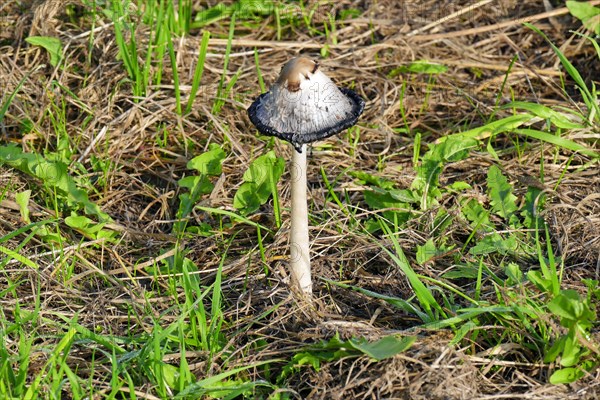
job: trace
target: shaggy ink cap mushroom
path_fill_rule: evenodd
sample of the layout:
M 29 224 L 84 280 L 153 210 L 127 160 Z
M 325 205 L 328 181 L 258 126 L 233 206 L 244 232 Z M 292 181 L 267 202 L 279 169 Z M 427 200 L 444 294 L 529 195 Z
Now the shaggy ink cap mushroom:
M 356 124 L 358 118 L 364 109 L 365 102 L 359 95 L 349 89 L 337 87 L 319 68 L 319 64 L 305 57 L 299 57 L 291 60 L 284 65 L 278 79 L 271 87 L 270 91 L 259 96 L 248 109 L 248 114 L 251 121 L 262 134 L 277 137 L 292 144 L 297 151 L 301 153 L 302 145 L 324 139 L 340 132 Z
M 274 136 L 289 142 L 295 147 L 291 161 L 296 173 L 290 185 L 291 189 L 290 257 L 289 262 L 292 286 L 299 289 L 304 298 L 310 299 L 312 295 L 312 285 L 310 255 L 310 245 L 307 200 L 307 152 L 301 150 L 309 143 L 326 138 L 354 125 L 364 108 L 364 100 L 351 90 L 339 88 L 320 70 L 317 63 L 309 59 L 301 57 L 292 59 L 284 65 L 278 79 L 271 87 L 270 91 L 259 96 L 247 111 L 250 119 L 260 132 L 266 135 Z

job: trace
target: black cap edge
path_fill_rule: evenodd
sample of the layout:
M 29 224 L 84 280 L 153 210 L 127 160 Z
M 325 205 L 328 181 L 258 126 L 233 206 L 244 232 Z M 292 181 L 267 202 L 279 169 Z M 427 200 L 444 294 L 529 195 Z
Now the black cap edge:
M 331 127 L 325 128 L 318 131 L 306 134 L 300 135 L 296 133 L 280 132 L 265 124 L 257 118 L 257 109 L 263 97 L 269 93 L 262 93 L 252 104 L 247 111 L 249 117 L 251 121 L 262 135 L 273 136 L 291 143 L 298 152 L 302 153 L 302 145 L 325 139 L 353 126 L 357 123 L 359 117 L 364 110 L 365 102 L 363 98 L 352 90 L 345 88 L 338 88 L 341 92 L 352 100 L 354 104 L 352 112 L 350 117 Z

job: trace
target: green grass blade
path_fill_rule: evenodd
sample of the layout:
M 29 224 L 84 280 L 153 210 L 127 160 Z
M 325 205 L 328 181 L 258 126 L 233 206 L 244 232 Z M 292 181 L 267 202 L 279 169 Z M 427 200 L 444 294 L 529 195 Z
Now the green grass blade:
M 521 135 L 542 141 L 576 152 L 580 153 L 595 159 L 600 158 L 600 152 L 591 149 L 574 141 L 557 136 L 550 133 L 532 129 L 515 129 L 514 132 Z
M 585 101 L 589 109 L 594 109 L 596 117 L 600 119 L 600 106 L 597 101 L 588 88 L 584 80 L 579 72 L 562 52 L 559 48 L 555 46 L 552 42 L 543 32 L 533 25 L 529 23 L 524 23 L 524 25 L 536 32 L 546 40 L 553 50 L 559 59 L 561 63 L 567 72 L 573 79 L 582 92 Z
M 0 123 L 2 122 L 7 111 L 14 98 L 25 82 L 33 73 L 44 67 L 44 65 L 40 65 L 30 71 L 20 80 L 15 89 L 8 97 L 5 101 L 0 108 Z
M 448 137 L 455 136 L 460 136 L 470 138 L 474 138 L 480 140 L 495 136 L 500 133 L 511 132 L 533 118 L 533 116 L 525 114 L 520 114 L 511 116 L 486 124 L 486 125 L 455 134 L 446 136 L 439 139 L 440 142 L 448 140 Z
M 174 45 L 172 39 L 172 35 L 168 31 L 167 36 L 168 41 L 167 44 L 169 55 L 170 60 L 172 68 L 173 82 L 175 95 L 176 105 L 176 110 L 178 115 L 182 114 L 179 78 L 177 62 L 177 58 L 175 54 Z
M 0 252 L 4 253 L 6 256 L 10 258 L 18 261 L 23 264 L 28 266 L 33 269 L 38 270 L 39 266 L 34 262 L 30 260 L 22 255 L 10 249 L 3 246 L 0 246 Z
M 446 316 L 441 306 L 437 302 L 428 288 L 424 285 L 419 276 L 412 268 L 401 247 L 395 235 L 383 219 L 379 219 L 380 226 L 386 235 L 388 239 L 392 242 L 395 252 L 393 253 L 378 241 L 377 242 L 383 250 L 387 253 L 406 276 L 417 297 L 421 306 L 427 313 L 429 318 L 429 322 L 436 319 L 432 309 L 436 310 L 445 318 Z
M 174 399 L 178 399 L 199 398 L 194 394 L 205 393 L 208 391 L 214 391 L 223 390 L 223 387 L 215 386 L 221 381 L 229 377 L 240 373 L 244 371 L 264 365 L 277 362 L 280 362 L 284 360 L 271 360 L 263 361 L 240 367 L 211 376 L 203 379 L 186 387 L 183 391 L 177 394 Z
M 202 79 L 207 51 L 208 44 L 210 39 L 210 31 L 204 31 L 202 36 L 198 58 L 194 74 L 190 96 L 184 113 L 188 114 L 191 110 L 192 106 L 196 97 L 199 86 Z
M 228 40 L 224 57 L 224 62 L 223 71 L 217 90 L 215 101 L 212 108 L 212 115 L 218 115 L 224 102 L 223 88 L 225 80 L 228 70 L 229 60 L 231 52 L 232 43 L 235 31 L 236 12 L 234 12 L 231 17 L 231 23 L 230 21 Z M 239 70 L 238 76 L 240 72 Z
M 579 32 L 574 32 L 574 34 L 586 38 L 592 44 L 595 49 L 599 59 L 600 61 L 600 45 L 599 45 L 597 40 L 587 35 L 583 34 Z
M 343 283 L 330 280 L 325 278 L 320 278 L 330 284 L 346 289 L 354 290 L 368 297 L 381 300 L 386 302 L 392 306 L 402 310 L 410 314 L 413 314 L 417 316 L 423 321 L 427 321 L 429 318 L 427 314 L 423 312 L 416 306 L 409 301 L 396 297 L 380 294 L 373 291 L 355 286 L 348 285 Z
M 426 329 L 442 329 L 457 326 L 471 320 L 480 315 L 488 313 L 499 313 L 503 314 L 512 313 L 512 309 L 510 307 L 496 306 L 491 306 L 487 307 L 481 307 L 476 309 L 468 308 L 459 310 L 458 315 L 456 316 L 437 321 L 431 322 L 421 326 Z
M 581 129 L 586 127 L 580 123 L 572 122 L 566 115 L 541 104 L 518 101 L 514 101 L 501 107 L 503 109 L 508 109 L 512 108 L 525 110 L 534 115 L 541 118 L 546 119 L 559 128 L 566 129 Z
M 262 72 L 260 68 L 260 65 L 258 51 L 255 47 L 254 52 L 254 58 L 255 64 L 258 80 L 259 86 L 261 90 L 261 94 L 262 93 L 266 92 L 266 88 L 263 77 Z

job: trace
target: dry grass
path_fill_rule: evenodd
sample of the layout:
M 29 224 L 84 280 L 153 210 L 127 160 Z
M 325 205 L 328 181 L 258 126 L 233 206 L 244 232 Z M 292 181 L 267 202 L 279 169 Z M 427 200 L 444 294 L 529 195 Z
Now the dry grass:
M 151 87 L 147 97 L 134 102 L 108 19 L 91 29 L 89 16 L 71 20 L 61 2 L 9 2 L 0 6 L 0 79 L 3 93 L 11 93 L 27 75 L 0 128 L 0 141 L 19 144 L 31 152 L 56 148 L 57 136 L 47 114 L 52 104 L 66 103 L 66 129 L 79 161 L 90 167 L 94 157 L 111 161 L 113 168 L 92 178 L 102 183 L 89 197 L 111 216 L 122 238 L 116 245 L 78 245 L 82 239 L 73 231 L 63 250 L 51 248 L 34 238 L 20 253 L 39 264 L 37 272 L 11 260 L 0 275 L 0 289 L 9 279 L 31 282 L 17 287 L 14 298 L 0 299 L 6 317 L 18 305 L 25 308 L 36 292 L 41 296 L 42 316 L 74 318 L 89 329 L 119 335 L 152 331 L 151 315 L 167 322 L 179 317 L 168 310 L 175 299 L 144 296 L 168 284 L 166 275 L 156 280 L 144 268 L 172 248 L 176 239 L 171 233 L 179 191 L 177 180 L 186 174 L 186 161 L 207 149 L 210 143 L 226 144 L 229 152 L 212 196 L 202 199 L 202 205 L 233 211 L 233 197 L 250 162 L 268 149 L 246 118 L 245 110 L 260 91 L 252 51 L 257 46 L 266 83 L 272 83 L 284 61 L 300 53 L 317 59 L 326 37 L 310 35 L 304 25 L 283 28 L 283 42 L 277 42 L 271 19 L 255 30 L 238 25 L 226 79 L 241 73 L 219 116 L 209 114 L 224 60 L 228 23 L 208 25 L 212 35 L 200 95 L 191 114 L 180 118 L 174 111 L 173 86 Z M 360 9 L 361 16 L 337 27 L 337 45 L 330 44 L 330 56 L 321 61 L 335 83 L 353 86 L 368 101 L 361 123 L 361 137 L 355 150 L 342 147 L 343 137 L 327 140 L 336 147 L 315 147 L 309 160 L 310 212 L 318 223 L 311 230 L 315 276 L 345 280 L 365 288 L 407 299 L 413 293 L 404 276 L 393 267 L 380 248 L 353 231 L 343 210 L 328 199 L 319 169 L 348 193 L 354 204 L 360 203 L 361 189 L 344 170 L 371 171 L 406 188 L 414 177 L 412 162 L 414 132 L 421 132 L 424 144 L 460 130 L 485 123 L 496 108 L 498 92 L 502 103 L 514 99 L 573 106 L 581 101 L 567 77 L 563 92 L 557 58 L 541 37 L 519 24 L 529 16 L 574 63 L 587 81 L 598 80 L 599 61 L 591 45 L 569 31 L 579 26 L 567 12 L 545 9 L 542 2 L 493 1 L 441 23 L 436 20 L 470 6 L 466 1 L 416 2 L 340 0 L 326 10 Z M 377 338 L 389 332 L 408 332 L 417 322 L 387 304 L 316 281 L 317 309 L 305 309 L 286 292 L 287 211 L 283 212 L 284 226 L 266 242 L 266 263 L 259 256 L 255 230 L 234 226 L 207 238 L 189 239 L 184 243 L 203 283 L 213 280 L 227 241 L 237 231 L 237 239 L 228 251 L 223 270 L 228 340 L 239 349 L 232 363 L 290 356 L 304 343 L 312 343 L 335 335 Z M 290 387 L 306 398 L 323 399 L 464 399 L 572 399 L 600 397 L 599 371 L 571 386 L 548 385 L 549 366 L 528 361 L 519 348 L 499 349 L 496 355 L 448 345 L 453 335 L 443 332 L 420 332 L 416 346 L 391 359 L 376 363 L 366 357 L 345 359 L 323 365 L 319 371 L 306 370 Z M 545 183 L 550 199 L 543 216 L 550 223 L 558 254 L 566 260 L 565 286 L 580 289 L 582 278 L 600 279 L 600 172 L 597 165 L 578 171 L 587 160 L 577 155 L 566 165 L 570 155 L 534 145 L 519 155 L 501 151 L 503 144 L 497 141 L 501 167 L 519 192 L 525 191 L 530 178 L 538 176 L 543 154 Z M 0 238 L 23 225 L 13 194 L 33 187 L 32 219 L 41 220 L 57 213 L 34 192 L 39 182 L 5 166 L 0 166 L 0 187 L 6 188 L 0 207 Z M 482 187 L 488 167 L 496 162 L 485 152 L 448 167 L 442 176 L 445 184 L 459 179 L 472 185 L 472 197 L 486 196 Z M 31 34 L 59 36 L 65 45 L 65 68 L 50 68 L 46 52 L 23 42 Z M 179 67 L 186 100 L 200 41 L 197 35 L 177 41 Z M 413 260 L 416 246 L 428 240 L 436 209 L 410 223 L 400 242 Z M 431 87 L 426 76 L 402 74 L 387 78 L 397 67 L 419 59 L 436 61 L 450 67 Z M 83 377 L 90 366 L 90 351 L 80 345 L 67 362 L 79 366 Z M 437 278 L 452 264 L 452 257 L 441 257 L 420 273 Z M 463 245 L 468 229 L 457 224 L 448 230 L 449 243 Z M 274 228 L 271 204 L 249 218 Z M 201 374 L 206 370 L 206 355 L 197 352 L 186 360 Z M 288 171 L 278 186 L 283 206 L 289 201 Z M 275 142 L 275 151 L 288 160 L 292 150 L 287 144 Z M 394 129 L 406 127 L 398 108 L 403 105 L 411 134 L 397 134 Z M 33 355 L 31 375 L 46 361 L 47 354 Z M 41 326 L 47 341 L 54 341 L 55 326 Z M 15 250 L 23 238 L 17 236 L 2 245 Z M 258 352 L 251 344 L 261 337 L 268 344 Z M 33 125 L 31 133 L 22 135 L 23 120 Z M 195 221 L 216 221 L 196 211 Z M 81 102 L 74 101 L 57 84 L 72 91 Z M 164 130 L 168 133 L 166 145 L 156 145 Z M 65 280 L 62 275 L 67 264 L 75 271 Z M 170 82 L 170 69 L 166 66 L 163 82 Z M 258 316 L 277 305 L 274 312 L 262 319 Z M 506 71 L 516 53 L 517 58 L 508 77 Z M 209 371 L 217 374 L 223 366 L 215 364 Z M 139 43 L 148 40 L 140 29 Z M 401 94 L 401 85 L 406 78 L 406 93 Z

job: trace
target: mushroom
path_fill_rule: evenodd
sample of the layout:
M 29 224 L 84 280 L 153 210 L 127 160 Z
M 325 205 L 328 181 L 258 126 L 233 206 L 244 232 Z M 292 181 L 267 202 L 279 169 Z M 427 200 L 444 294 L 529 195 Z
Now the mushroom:
M 262 134 L 277 137 L 293 144 L 291 194 L 292 198 L 290 238 L 290 265 L 292 281 L 303 293 L 309 296 L 313 293 L 310 264 L 307 198 L 307 144 L 327 138 L 355 125 L 364 108 L 365 102 L 360 96 L 351 90 L 337 87 L 319 68 L 319 63 L 304 57 L 299 57 L 290 60 L 284 65 L 278 78 L 267 93 L 260 95 L 247 110 L 251 121 Z

